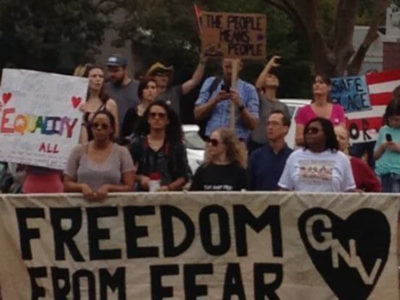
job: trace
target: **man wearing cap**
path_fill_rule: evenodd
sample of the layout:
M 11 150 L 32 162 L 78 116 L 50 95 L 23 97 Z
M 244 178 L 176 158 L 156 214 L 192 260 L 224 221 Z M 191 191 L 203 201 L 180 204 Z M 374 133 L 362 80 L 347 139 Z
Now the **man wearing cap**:
M 194 113 L 196 120 L 200 121 L 208 118 L 207 124 L 205 130 L 205 138 L 209 137 L 214 130 L 223 127 L 230 127 L 230 116 L 231 102 L 235 107 L 235 131 L 237 136 L 241 141 L 246 142 L 252 130 L 256 128 L 258 120 L 259 110 L 259 100 L 256 89 L 253 85 L 238 78 L 236 88 L 231 88 L 232 64 L 232 60 L 225 58 L 222 62 L 223 77 L 221 81 L 216 77 L 210 77 L 205 80 L 201 88 L 200 93 L 195 105 Z M 238 73 L 243 69 L 243 64 L 241 60 L 238 67 Z
M 107 65 L 108 69 L 109 81 L 106 86 L 110 97 L 115 100 L 118 106 L 120 129 L 126 113 L 131 107 L 136 107 L 139 102 L 137 93 L 139 84 L 137 80 L 134 80 L 129 77 L 127 69 L 127 59 L 119 54 L 113 54 L 108 58 Z
M 206 59 L 201 55 L 199 63 L 192 76 L 193 77 L 181 84 L 171 86 L 174 70 L 173 66 L 166 66 L 158 62 L 154 63 L 149 69 L 146 74 L 146 75 L 154 78 L 156 82 L 157 86 L 158 93 L 157 100 L 163 100 L 167 102 L 171 107 L 181 118 L 180 107 L 180 100 L 182 96 L 187 94 L 192 91 L 195 87 L 199 85 L 202 79 L 204 72 Z

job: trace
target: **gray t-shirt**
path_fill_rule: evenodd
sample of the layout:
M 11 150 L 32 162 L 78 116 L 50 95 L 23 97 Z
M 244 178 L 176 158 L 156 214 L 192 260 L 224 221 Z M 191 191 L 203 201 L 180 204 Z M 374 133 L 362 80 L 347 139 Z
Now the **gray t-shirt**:
M 276 101 L 265 98 L 259 94 L 260 103 L 259 118 L 258 124 L 256 128 L 252 133 L 251 139 L 255 142 L 260 144 L 264 144 L 268 143 L 267 135 L 266 126 L 269 116 L 272 111 L 277 110 L 281 111 L 287 115 L 290 119 L 290 114 L 287 105 L 277 100 Z
M 167 88 L 166 92 L 162 93 L 157 96 L 157 100 L 164 100 L 177 114 L 180 118 L 180 100 L 182 96 L 182 86 L 180 83 L 179 85 L 175 85 L 168 88 Z
M 130 171 L 134 171 L 135 169 L 131 156 L 127 148 L 113 143 L 113 147 L 109 156 L 105 161 L 101 163 L 93 161 L 90 159 L 87 153 L 87 145 L 79 145 L 74 148 L 68 160 L 64 173 L 73 178 L 78 182 L 88 184 L 92 190 L 98 190 L 103 184 L 113 184 L 117 185 L 122 183 L 122 174 Z
M 131 108 L 136 107 L 139 103 L 138 92 L 138 88 L 139 82 L 136 80 L 132 80 L 127 86 L 121 85 L 116 85 L 109 81 L 106 86 L 107 91 L 111 99 L 114 99 L 116 102 L 118 107 L 119 123 L 120 129 L 121 129 L 123 121 L 127 111 Z

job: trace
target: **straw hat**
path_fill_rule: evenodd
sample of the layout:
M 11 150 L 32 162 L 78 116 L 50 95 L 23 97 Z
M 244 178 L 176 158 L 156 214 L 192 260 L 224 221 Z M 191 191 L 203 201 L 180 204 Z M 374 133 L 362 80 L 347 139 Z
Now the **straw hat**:
M 150 67 L 146 73 L 146 76 L 156 76 L 157 73 L 167 74 L 170 83 L 172 80 L 172 79 L 174 71 L 174 67 L 172 66 L 168 66 L 168 67 L 159 62 L 156 62 Z

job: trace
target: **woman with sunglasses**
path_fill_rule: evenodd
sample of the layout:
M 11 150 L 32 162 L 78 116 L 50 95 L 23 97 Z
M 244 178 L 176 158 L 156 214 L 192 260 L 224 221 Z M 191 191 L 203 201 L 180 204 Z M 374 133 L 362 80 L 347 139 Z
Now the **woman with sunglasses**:
M 140 119 L 143 118 L 144 113 L 149 105 L 156 99 L 157 95 L 157 88 L 156 81 L 151 78 L 145 78 L 140 81 L 138 88 L 138 95 L 140 102 L 137 107 L 129 109 L 126 114 L 123 121 L 122 125 L 121 134 L 121 144 L 126 144 L 132 139 L 134 134 L 136 134 L 136 130 Z
M 83 193 L 84 197 L 89 200 L 101 200 L 105 198 L 109 192 L 125 192 L 132 191 L 134 182 L 135 172 L 135 168 L 131 156 L 126 148 L 113 142 L 116 128 L 116 124 L 113 113 L 103 110 L 94 114 L 91 123 L 91 129 L 93 133 L 93 139 L 86 144 L 75 147 L 68 160 L 66 168 L 64 172 L 64 188 L 65 192 L 79 192 Z
M 302 107 L 299 110 L 296 117 L 296 130 L 295 141 L 297 145 L 302 146 L 304 145 L 304 126 L 311 120 L 318 117 L 326 118 L 331 121 L 334 126 L 345 126 L 345 114 L 342 106 L 337 104 L 333 104 L 330 99 L 331 83 L 330 78 L 324 75 L 319 74 L 314 77 L 313 90 L 313 99 L 311 104 Z
M 214 131 L 210 136 L 207 146 L 206 162 L 198 168 L 193 178 L 191 189 L 193 191 L 239 191 L 246 188 L 247 178 L 245 166 L 246 162 L 246 156 L 243 145 L 239 141 L 235 135 L 230 129 L 225 128 L 221 128 Z
M 145 191 L 168 191 L 181 190 L 190 178 L 191 174 L 187 159 L 186 149 L 183 143 L 183 134 L 180 122 L 176 114 L 165 101 L 158 100 L 151 103 L 144 113 L 143 117 L 138 124 L 137 135 L 129 147 L 133 160 L 138 164 L 136 177 L 139 189 Z M 153 183 L 156 182 L 156 188 Z
M 350 161 L 356 185 L 358 191 L 365 192 L 381 192 L 381 184 L 374 172 L 365 161 L 357 157 L 350 156 L 349 151 L 350 146 L 349 137 L 349 133 L 347 129 L 341 126 L 334 127 L 334 129 L 339 145 L 339 150 L 346 154 Z
M 355 187 L 355 183 L 349 159 L 346 155 L 339 150 L 339 145 L 335 135 L 334 129 L 332 124 L 328 119 L 319 117 L 311 120 L 306 125 L 304 129 L 304 140 L 305 144 L 304 149 L 299 149 L 293 152 L 289 157 L 278 184 L 284 190 L 302 191 L 313 192 L 341 192 L 354 191 Z
M 109 97 L 105 90 L 105 85 L 104 72 L 103 68 L 99 65 L 87 65 L 84 76 L 89 79 L 89 83 L 87 97 L 86 102 L 79 109 L 84 112 L 82 128 L 80 140 L 81 143 L 86 143 L 93 139 L 93 134 L 91 126 L 91 122 L 94 114 L 100 111 L 107 110 L 112 113 L 115 120 L 116 124 L 118 124 L 118 108 L 116 102 Z M 114 134 L 114 138 L 117 138 L 119 134 L 119 129 L 117 125 Z

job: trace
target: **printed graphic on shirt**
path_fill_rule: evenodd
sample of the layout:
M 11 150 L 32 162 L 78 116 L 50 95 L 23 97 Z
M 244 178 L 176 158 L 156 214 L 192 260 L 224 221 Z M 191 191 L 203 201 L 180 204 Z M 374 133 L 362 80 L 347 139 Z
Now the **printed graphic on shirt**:
M 234 186 L 225 184 L 223 185 L 219 185 L 205 184 L 204 186 L 204 190 L 207 191 L 232 191 Z
M 334 161 L 326 160 L 300 160 L 299 162 L 300 170 L 299 175 L 301 180 L 305 182 L 313 183 L 317 184 L 320 183 L 324 183 L 332 181 L 333 172 L 333 168 L 335 163 Z

